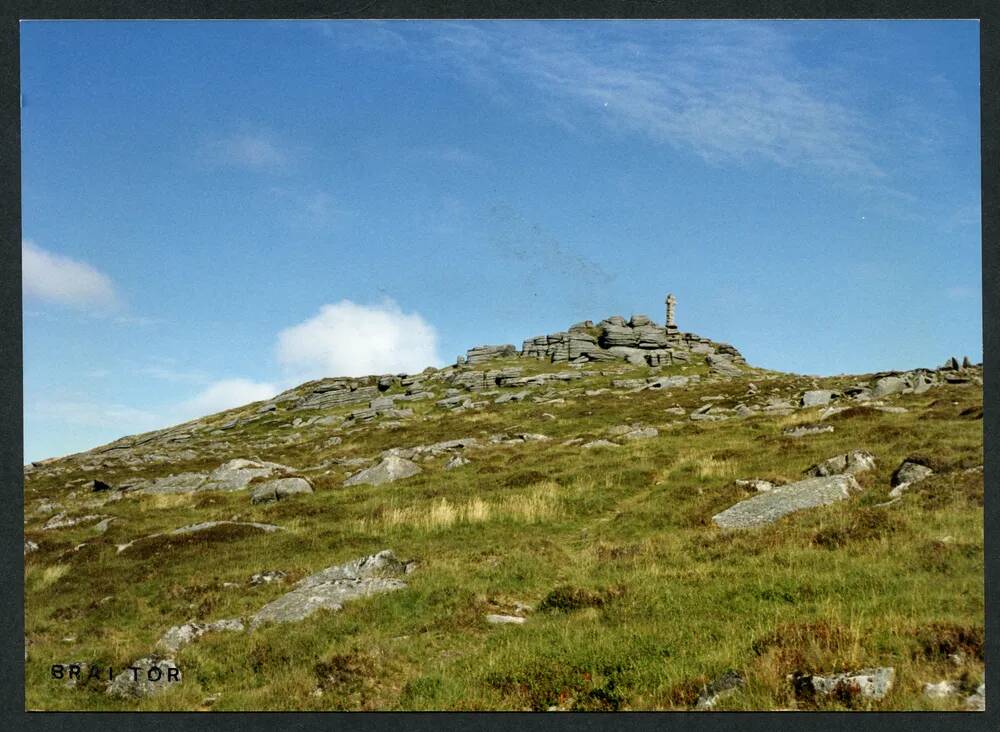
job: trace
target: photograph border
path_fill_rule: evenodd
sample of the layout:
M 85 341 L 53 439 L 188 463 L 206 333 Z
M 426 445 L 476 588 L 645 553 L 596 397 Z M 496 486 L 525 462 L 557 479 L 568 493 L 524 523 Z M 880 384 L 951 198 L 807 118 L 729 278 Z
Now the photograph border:
M 0 354 L 0 483 L 8 493 L 8 509 L 0 513 L 3 550 L 0 554 L 0 577 L 7 589 L 0 600 L 4 639 L 0 647 L 0 670 L 3 680 L 2 719 L 6 729 L 132 729 L 269 729 L 278 726 L 299 729 L 390 729 L 439 730 L 444 727 L 472 730 L 512 727 L 568 729 L 653 728 L 769 730 L 784 727 L 806 730 L 851 729 L 901 730 L 923 725 L 940 730 L 1000 729 L 1000 680 L 997 639 L 1000 632 L 1000 605 L 997 601 L 1000 518 L 1000 503 L 994 491 L 984 492 L 987 711 L 983 713 L 905 712 L 830 713 L 826 712 L 646 712 L 545 714 L 514 712 L 372 712 L 368 713 L 224 712 L 205 717 L 195 712 L 144 713 L 112 712 L 25 712 L 23 646 L 24 565 L 14 554 L 23 534 L 23 384 L 22 357 L 19 25 L 22 20 L 263 19 L 614 19 L 980 19 L 980 43 L 984 416 L 984 485 L 996 488 L 1000 467 L 1000 407 L 997 402 L 995 359 L 1000 351 L 1000 256 L 998 252 L 1000 137 L 997 120 L 1000 91 L 1000 4 L 994 0 L 791 2 L 756 0 L 594 2 L 590 0 L 521 2 L 408 2 L 369 0 L 337 2 L 254 0 L 185 1 L 119 0 L 5 0 L 0 11 L 0 185 L 0 217 L 5 255 L 0 260 Z

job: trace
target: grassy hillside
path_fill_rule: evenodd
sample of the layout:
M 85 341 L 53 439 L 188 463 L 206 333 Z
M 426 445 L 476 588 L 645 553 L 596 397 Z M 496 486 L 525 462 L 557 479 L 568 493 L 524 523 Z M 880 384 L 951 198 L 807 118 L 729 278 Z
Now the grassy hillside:
M 959 709 L 962 696 L 929 699 L 922 684 L 950 678 L 969 694 L 983 679 L 983 632 L 982 389 L 978 384 L 947 385 L 882 400 L 907 412 L 889 413 L 858 405 L 822 421 L 835 430 L 792 439 L 784 429 L 818 421 L 822 407 L 711 422 L 690 420 L 690 412 L 709 403 L 731 408 L 821 388 L 840 389 L 870 377 L 808 378 L 750 369 L 736 379 L 715 377 L 702 362 L 654 370 L 603 364 L 582 369 L 583 379 L 534 387 L 533 400 L 493 405 L 499 394 L 470 397 L 488 404 L 456 414 L 428 400 L 407 402 L 413 417 L 362 424 L 290 426 L 295 419 L 348 414 L 359 404 L 317 412 L 277 410 L 218 435 L 215 426 L 257 412 L 256 404 L 206 419 L 185 439 L 156 447 L 168 459 L 134 464 L 93 455 L 73 456 L 27 474 L 25 536 L 39 547 L 25 556 L 27 709 L 264 710 L 378 709 L 383 710 L 658 710 L 691 708 L 706 683 L 732 669 L 747 681 L 717 709 L 754 710 L 802 708 Z M 349 603 L 339 612 L 321 611 L 301 622 L 205 636 L 173 655 L 184 679 L 161 694 L 133 702 L 111 699 L 97 680 L 70 685 L 51 679 L 51 664 L 84 661 L 119 670 L 151 652 L 165 629 L 192 620 L 246 617 L 312 572 L 384 549 L 420 562 L 406 589 Z M 710 517 L 754 492 L 734 482 L 749 477 L 792 483 L 813 463 L 856 448 L 872 452 L 878 467 L 856 476 L 864 492 L 834 505 L 796 513 L 755 531 L 722 532 Z M 116 485 L 173 473 L 210 470 L 233 457 L 286 463 L 313 483 L 315 493 L 252 506 L 247 491 L 150 495 L 125 490 L 120 501 L 90 490 L 94 478 Z M 465 452 L 470 463 L 445 471 L 446 455 L 423 462 L 417 476 L 379 486 L 343 487 L 343 481 L 383 450 L 476 436 L 485 446 Z M 894 666 L 897 682 L 884 700 L 795 699 L 787 674 Z M 230 526 L 183 540 L 160 538 L 119 554 L 116 545 L 190 523 L 229 519 L 277 524 L 286 530 L 265 535 Z M 936 472 L 887 506 L 891 473 L 908 456 L 922 456 Z M 612 387 L 613 380 L 651 375 L 701 374 L 700 383 L 660 391 Z M 115 518 L 101 535 L 90 521 L 62 529 L 41 529 L 56 511 Z M 658 436 L 633 442 L 608 435 L 608 428 L 632 423 L 658 428 Z M 570 368 L 514 358 L 476 368 L 520 366 L 526 374 Z M 551 439 L 520 444 L 488 443 L 498 433 L 537 433 Z M 270 569 L 288 573 L 284 582 L 249 586 L 250 576 Z M 526 613 L 523 625 L 490 625 L 487 613 Z M 582 448 L 593 439 L 620 441 L 620 447 Z

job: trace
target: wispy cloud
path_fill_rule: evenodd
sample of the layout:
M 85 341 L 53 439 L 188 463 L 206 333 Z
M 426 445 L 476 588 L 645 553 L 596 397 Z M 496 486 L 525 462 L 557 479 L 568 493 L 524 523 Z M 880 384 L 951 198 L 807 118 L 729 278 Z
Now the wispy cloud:
M 201 145 L 200 154 L 203 161 L 214 167 L 237 167 L 260 170 L 282 168 L 290 162 L 290 151 L 274 140 L 272 136 L 264 133 L 237 133 L 230 136 L 208 140 Z
M 22 240 L 22 286 L 25 297 L 105 312 L 119 306 L 119 298 L 110 277 L 87 263 L 43 249 L 30 240 Z
M 338 219 L 351 213 L 349 209 L 341 205 L 340 201 L 328 191 L 315 189 L 303 191 L 286 187 L 270 187 L 270 193 L 275 200 L 282 202 L 289 220 L 296 225 L 314 228 L 323 228 L 335 223 Z
M 177 369 L 170 366 L 158 365 L 149 365 L 138 370 L 141 375 L 173 383 L 194 383 L 199 384 L 209 382 L 209 376 L 203 372 L 197 371 L 189 371 Z
M 465 167 L 477 167 L 487 164 L 487 159 L 483 156 L 466 148 L 456 145 L 439 145 L 415 148 L 411 151 L 415 157 L 426 160 Z
M 712 164 L 762 160 L 785 166 L 807 166 L 827 173 L 883 178 L 870 141 L 871 121 L 828 89 L 820 90 L 793 52 L 789 37 L 770 27 L 743 23 L 679 24 L 671 27 L 669 43 L 642 43 L 640 34 L 624 35 L 613 33 L 564 32 L 557 24 L 475 25 L 456 23 L 443 26 L 436 38 L 438 56 L 452 62 L 465 78 L 510 103 L 539 111 L 561 124 L 580 130 L 597 124 L 618 132 L 641 134 L 654 141 L 690 151 Z M 531 96 L 509 89 L 509 78 L 523 85 Z
M 26 406 L 26 415 L 40 419 L 55 420 L 69 424 L 99 428 L 121 428 L 123 432 L 149 430 L 163 425 L 162 416 L 150 411 L 116 403 L 106 403 L 85 399 L 37 399 Z

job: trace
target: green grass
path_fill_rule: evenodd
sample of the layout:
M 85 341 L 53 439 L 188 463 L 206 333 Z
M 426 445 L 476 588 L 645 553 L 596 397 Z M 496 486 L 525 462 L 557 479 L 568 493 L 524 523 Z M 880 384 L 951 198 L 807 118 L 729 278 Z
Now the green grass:
M 130 471 L 112 464 L 96 473 L 69 462 L 65 473 L 27 477 L 25 534 L 41 548 L 26 557 L 26 706 L 31 709 L 202 709 L 205 698 L 219 693 L 212 710 L 433 709 L 685 709 L 692 704 L 704 683 L 732 668 L 741 671 L 748 685 L 719 705 L 723 709 L 777 709 L 795 707 L 787 673 L 894 665 L 897 684 L 877 709 L 953 709 L 959 702 L 922 697 L 921 684 L 951 677 L 974 685 L 982 679 L 983 579 L 983 475 L 962 470 L 982 464 L 982 421 L 961 413 L 982 404 L 981 388 L 942 387 L 892 400 L 911 411 L 901 415 L 858 410 L 829 419 L 836 431 L 795 440 L 781 435 L 786 426 L 818 419 L 818 411 L 700 424 L 663 412 L 670 405 L 696 409 L 704 396 L 722 395 L 724 407 L 742 402 L 751 380 L 763 395 L 853 383 L 853 377 L 817 379 L 755 371 L 747 377 L 670 391 L 581 395 L 614 379 L 647 375 L 647 368 L 601 377 L 599 364 L 584 380 L 551 385 L 564 404 L 514 403 L 451 415 L 429 401 L 408 403 L 417 414 L 398 428 L 304 428 L 294 443 L 265 446 L 269 436 L 293 432 L 280 426 L 312 413 L 280 411 L 227 433 L 176 445 L 196 452 L 190 459 Z M 69 687 L 49 677 L 50 664 L 82 659 L 120 668 L 150 652 L 163 630 L 186 621 L 247 616 L 311 572 L 387 548 L 420 564 L 407 589 L 350 603 L 340 613 L 321 612 L 298 624 L 261 628 L 251 634 L 209 634 L 174 655 L 185 681 L 161 695 L 133 704 L 109 699 L 95 682 Z M 383 449 L 500 432 L 538 432 L 552 440 L 515 446 L 491 445 L 470 453 L 471 464 L 445 472 L 446 456 L 423 464 L 424 473 L 391 485 L 344 488 L 341 481 L 354 470 L 335 465 L 309 473 L 317 492 L 272 504 L 251 506 L 246 492 L 173 496 L 131 496 L 98 508 L 83 508 L 90 488 L 72 482 L 97 477 L 110 481 L 216 467 L 232 457 L 257 457 L 303 468 L 342 458 L 373 457 Z M 865 493 L 846 502 L 790 516 L 763 530 L 727 535 L 711 525 L 710 516 L 751 494 L 733 484 L 734 478 L 798 479 L 811 464 L 856 447 L 875 453 L 878 469 L 858 476 Z M 188 523 L 234 518 L 280 524 L 287 530 L 269 535 L 231 530 L 118 555 L 114 545 Z M 72 514 L 100 513 L 118 518 L 103 536 L 83 526 L 45 532 L 31 510 L 42 497 L 61 502 Z M 890 474 L 904 457 L 916 454 L 932 457 L 937 473 L 886 508 Z M 582 450 L 565 439 L 606 437 L 607 427 L 634 422 L 660 427 L 660 436 L 612 450 Z M 511 611 L 518 601 L 536 608 L 522 626 L 490 626 L 485 614 Z M 289 573 L 285 584 L 248 587 L 250 575 L 272 568 Z M 507 359 L 529 373 L 566 368 L 527 359 Z M 657 373 L 706 373 L 703 363 Z M 957 648 L 967 657 L 960 669 L 947 658 Z M 843 702 L 821 702 L 820 708 L 844 708 Z M 359 404 L 323 413 L 346 414 Z M 343 443 L 322 447 L 336 433 Z

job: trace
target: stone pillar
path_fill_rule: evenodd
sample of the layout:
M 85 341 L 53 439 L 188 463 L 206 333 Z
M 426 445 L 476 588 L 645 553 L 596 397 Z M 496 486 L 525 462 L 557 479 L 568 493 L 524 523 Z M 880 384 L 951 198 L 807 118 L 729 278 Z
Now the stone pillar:
M 666 301 L 666 329 L 675 329 L 676 327 L 674 319 L 675 313 L 676 298 L 675 298 L 672 293 L 667 295 Z

